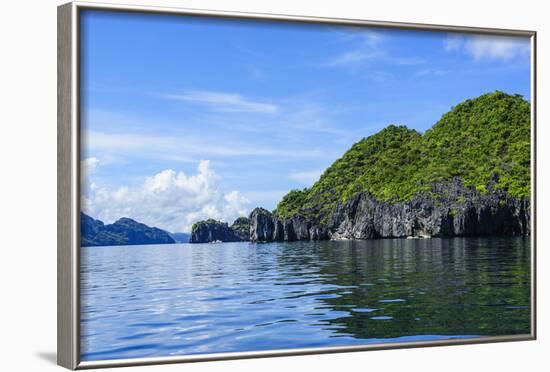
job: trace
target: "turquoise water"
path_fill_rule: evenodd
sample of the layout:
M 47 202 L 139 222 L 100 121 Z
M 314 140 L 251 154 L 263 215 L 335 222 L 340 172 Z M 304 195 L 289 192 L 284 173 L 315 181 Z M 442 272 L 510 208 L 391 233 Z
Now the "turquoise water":
M 153 246 L 91 247 L 81 249 L 81 360 L 97 360 L 332 346 L 530 333 L 530 238 L 455 238 L 450 239 L 303 242 L 259 244 L 240 243 L 157 245 Z

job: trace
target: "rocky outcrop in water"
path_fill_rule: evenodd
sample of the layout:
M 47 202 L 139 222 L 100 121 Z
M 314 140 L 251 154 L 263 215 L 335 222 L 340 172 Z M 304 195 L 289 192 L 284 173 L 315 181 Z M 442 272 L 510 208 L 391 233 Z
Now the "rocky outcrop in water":
M 279 222 L 270 212 L 262 208 L 255 208 L 250 215 L 250 241 L 266 241 L 281 240 L 279 237 L 279 232 L 274 235 L 274 225 Z
M 528 235 L 530 231 L 530 205 L 528 199 L 517 199 L 510 197 L 506 191 L 495 189 L 492 183 L 487 186 L 487 192 L 479 192 L 474 188 L 464 186 L 460 179 L 456 178 L 450 182 L 435 184 L 431 191 L 420 195 L 408 202 L 396 203 L 380 202 L 367 193 L 361 193 L 344 203 L 339 204 L 325 224 L 299 215 L 286 219 L 281 219 L 264 209 L 257 208 L 250 214 L 250 240 L 257 242 L 340 239 L 367 239 L 413 237 L 436 237 L 499 235 Z
M 250 239 L 250 221 L 248 218 L 244 217 L 238 217 L 231 226 L 230 228 L 233 232 L 235 236 L 240 240 L 238 241 L 249 241 Z
M 197 222 L 193 225 L 191 237 L 189 242 L 194 243 L 228 242 L 249 241 L 250 237 L 250 227 L 248 218 L 240 217 L 235 221 L 231 227 L 226 223 L 212 219 Z
M 81 246 L 103 246 L 126 245 L 166 244 L 172 244 L 176 242 L 166 231 L 137 222 L 129 218 L 121 218 L 114 223 L 106 225 L 101 221 L 93 218 L 81 212 L 80 218 L 81 224 Z

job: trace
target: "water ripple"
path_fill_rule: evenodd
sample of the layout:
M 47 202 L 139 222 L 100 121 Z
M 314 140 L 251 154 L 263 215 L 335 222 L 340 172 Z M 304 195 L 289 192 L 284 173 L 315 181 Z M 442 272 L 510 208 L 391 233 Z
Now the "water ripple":
M 81 248 L 81 360 L 95 360 L 312 347 L 446 339 L 509 334 L 529 333 L 530 304 L 529 238 L 458 238 L 417 241 L 389 240 L 357 242 L 303 242 L 254 245 L 246 243 Z

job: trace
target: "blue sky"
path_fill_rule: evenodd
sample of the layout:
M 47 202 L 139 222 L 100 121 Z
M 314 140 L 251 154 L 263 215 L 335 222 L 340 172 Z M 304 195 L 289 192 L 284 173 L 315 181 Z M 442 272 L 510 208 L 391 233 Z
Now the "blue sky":
M 434 124 L 443 114 L 460 101 L 496 90 L 521 94 L 530 99 L 530 48 L 528 39 L 375 28 L 353 28 L 328 25 L 298 24 L 128 13 L 84 11 L 81 22 L 82 53 L 81 58 L 83 209 L 94 217 L 110 222 L 125 216 L 172 231 L 188 231 L 195 220 L 211 217 L 229 222 L 257 206 L 273 209 L 283 194 L 292 189 L 311 186 L 325 169 L 354 143 L 390 124 L 402 124 L 423 132 Z

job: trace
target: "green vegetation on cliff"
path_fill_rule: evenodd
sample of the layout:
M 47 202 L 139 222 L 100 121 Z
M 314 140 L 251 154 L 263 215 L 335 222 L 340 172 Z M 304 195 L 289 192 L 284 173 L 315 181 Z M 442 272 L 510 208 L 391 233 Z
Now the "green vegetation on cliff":
M 235 220 L 231 226 L 232 230 L 237 231 L 248 234 L 249 232 L 250 226 L 250 222 L 248 218 L 244 217 L 240 217 Z
M 460 177 L 465 185 L 474 187 L 482 192 L 486 192 L 486 186 L 494 176 L 495 188 L 505 189 L 513 197 L 521 198 L 530 196 L 530 104 L 520 96 L 496 91 L 461 103 L 443 116 L 432 128 L 421 134 L 404 126 L 391 125 L 376 134 L 357 142 L 339 159 L 334 162 L 311 188 L 290 191 L 279 203 L 274 213 L 284 218 L 299 214 L 324 221 L 338 205 L 361 192 L 368 192 L 381 201 L 398 202 L 411 200 L 418 193 L 430 191 L 434 183 L 448 181 L 455 177 Z
M 223 242 L 227 242 L 248 241 L 250 238 L 250 222 L 248 218 L 244 217 L 238 217 L 231 226 L 224 222 L 218 221 L 213 219 L 209 219 L 196 222 L 192 227 L 191 236 L 189 240 L 190 243 L 204 243 L 220 241 Z
M 220 221 L 215 220 L 210 218 L 210 219 L 198 221 L 192 225 L 192 233 L 193 233 L 197 232 L 200 227 L 203 226 L 222 226 L 226 225 L 226 224 Z

